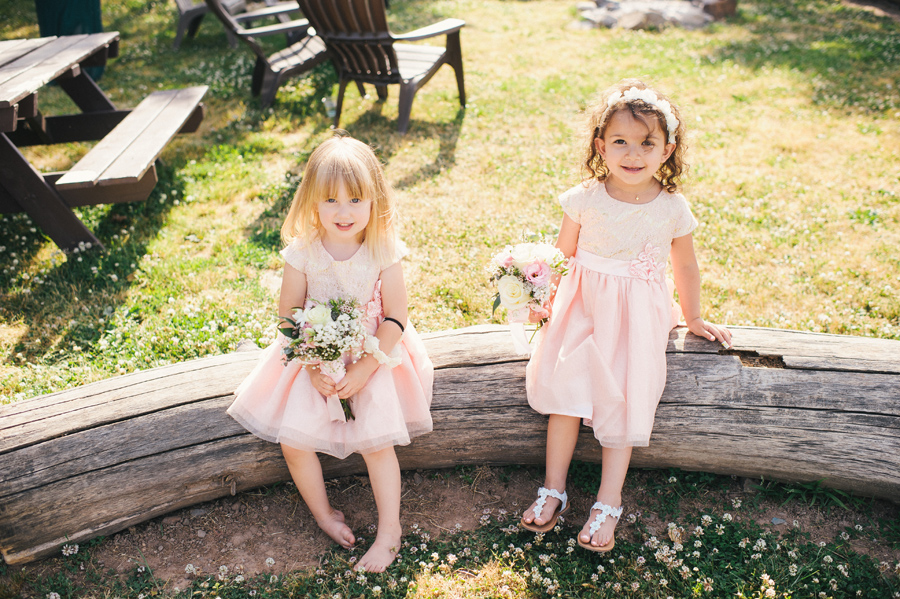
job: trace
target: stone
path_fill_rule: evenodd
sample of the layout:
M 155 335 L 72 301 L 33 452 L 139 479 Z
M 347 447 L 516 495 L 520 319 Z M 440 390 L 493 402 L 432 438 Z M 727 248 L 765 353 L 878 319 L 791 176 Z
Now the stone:
M 204 537 L 208 534 L 206 532 L 202 530 L 198 530 L 197 533 L 196 533 L 199 538 L 206 538 Z
M 204 515 L 207 514 L 207 510 L 202 508 L 196 508 L 191 510 L 190 509 L 190 513 L 191 517 L 199 517 Z
M 703 7 L 686 0 L 622 0 L 619 2 L 597 3 L 602 5 L 594 8 L 589 2 L 580 2 L 577 6 L 582 22 L 587 22 L 596 27 L 619 27 L 627 29 L 661 29 L 667 26 L 675 26 L 687 29 L 696 29 L 706 25 L 714 20 L 713 15 L 704 11 Z M 720 0 L 701 0 L 710 3 Z M 721 0 L 734 2 L 736 0 Z
M 635 9 L 624 8 L 620 12 L 624 13 L 617 16 L 617 26 L 621 28 L 634 30 L 639 29 L 659 29 L 665 26 L 666 20 L 662 12 L 651 8 Z
M 781 525 L 786 524 L 786 520 L 783 519 L 778 517 L 773 517 L 771 521 L 773 525 Z

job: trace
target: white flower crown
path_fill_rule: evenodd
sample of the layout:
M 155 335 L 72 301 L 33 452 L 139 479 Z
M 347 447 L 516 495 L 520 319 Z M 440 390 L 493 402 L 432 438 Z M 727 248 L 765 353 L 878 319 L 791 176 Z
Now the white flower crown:
M 675 135 L 679 122 L 672 111 L 671 105 L 668 101 L 661 99 L 650 89 L 639 89 L 633 86 L 624 92 L 615 91 L 609 98 L 607 104 L 608 108 L 612 108 L 621 101 L 640 100 L 659 109 L 665 118 L 668 134 L 668 143 L 675 143 Z

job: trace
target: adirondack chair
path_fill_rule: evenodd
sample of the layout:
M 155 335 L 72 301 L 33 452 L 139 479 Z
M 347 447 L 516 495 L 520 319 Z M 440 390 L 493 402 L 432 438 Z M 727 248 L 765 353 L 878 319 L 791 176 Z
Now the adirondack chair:
M 185 36 L 191 38 L 195 36 L 204 17 L 209 10 L 204 2 L 195 3 L 191 0 L 175 0 L 179 14 L 175 39 L 173 43 L 173 49 L 178 50 Z M 223 6 L 232 15 L 246 11 L 246 0 L 224 0 Z M 229 34 L 228 41 L 232 47 L 236 47 L 236 39 Z
M 327 59 L 326 48 L 321 38 L 309 32 L 309 20 L 299 19 L 253 28 L 245 28 L 241 22 L 258 19 L 265 16 L 277 16 L 289 11 L 297 11 L 297 4 L 293 2 L 281 3 L 258 10 L 245 13 L 236 17 L 229 13 L 224 6 L 222 0 L 205 0 L 208 7 L 223 24 L 228 32 L 251 48 L 257 58 L 252 77 L 251 90 L 253 96 L 259 96 L 262 107 L 271 105 L 281 84 L 291 77 L 305 73 Z M 257 38 L 275 34 L 288 34 L 290 45 L 286 48 L 268 56 Z
M 448 19 L 406 34 L 393 34 L 388 27 L 385 9 L 385 0 L 299 0 L 300 8 L 327 46 L 329 55 L 339 75 L 339 89 L 334 124 L 338 128 L 346 84 L 351 81 L 374 84 L 380 98 L 387 98 L 387 84 L 400 84 L 398 131 L 402 134 L 408 130 L 412 103 L 416 93 L 435 73 L 444 64 L 448 64 L 455 70 L 461 107 L 465 105 L 463 69 L 460 41 L 460 30 L 466 23 L 458 19 Z M 445 47 L 399 43 L 425 39 L 446 34 Z

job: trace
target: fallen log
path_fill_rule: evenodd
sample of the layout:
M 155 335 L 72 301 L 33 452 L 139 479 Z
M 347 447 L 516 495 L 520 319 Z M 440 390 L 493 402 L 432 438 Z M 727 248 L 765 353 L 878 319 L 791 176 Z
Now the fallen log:
M 0 552 L 8 564 L 23 563 L 58 552 L 60 545 L 109 534 L 177 509 L 290 478 L 278 446 L 256 439 L 225 414 L 233 390 L 254 365 L 259 352 L 255 349 L 151 369 L 0 407 Z M 791 482 L 821 481 L 827 486 L 900 502 L 900 342 L 769 329 L 736 327 L 733 351 L 678 329 L 672 332 L 668 349 L 668 382 L 658 410 L 650 447 L 634 450 L 634 467 L 671 467 Z M 434 469 L 466 464 L 543 464 L 546 420 L 528 407 L 524 391 L 525 359 L 515 355 L 506 327 L 480 326 L 423 336 L 436 368 L 433 414 L 434 432 L 396 450 L 403 469 Z M 326 477 L 365 472 L 359 455 L 341 461 L 326 456 L 321 459 Z M 601 453 L 588 428 L 583 426 L 575 459 L 599 463 Z

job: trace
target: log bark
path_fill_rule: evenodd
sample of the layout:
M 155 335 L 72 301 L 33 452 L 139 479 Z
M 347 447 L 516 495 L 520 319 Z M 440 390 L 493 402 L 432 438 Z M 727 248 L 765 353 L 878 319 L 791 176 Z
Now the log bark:
M 253 437 L 224 412 L 232 400 L 232 391 L 254 366 L 260 352 L 255 349 L 156 368 L 0 407 L 0 552 L 8 564 L 24 563 L 57 552 L 61 545 L 108 534 L 186 506 L 290 478 L 278 446 Z M 900 492 L 900 342 L 769 329 L 735 327 L 735 349 L 729 350 L 676 328 L 668 346 L 668 380 L 657 414 L 650 447 L 634 449 L 633 467 L 671 467 L 792 482 L 822 481 L 827 486 L 898 502 Z M 480 326 L 423 335 L 436 369 L 433 408 L 434 432 L 396 450 L 403 469 L 442 468 L 465 464 L 544 464 L 546 419 L 529 408 L 525 395 L 525 358 L 515 355 L 506 327 Z M 323 470 L 328 477 L 365 472 L 359 455 L 340 461 L 323 455 Z M 602 451 L 588 428 L 583 426 L 575 458 L 599 463 Z

